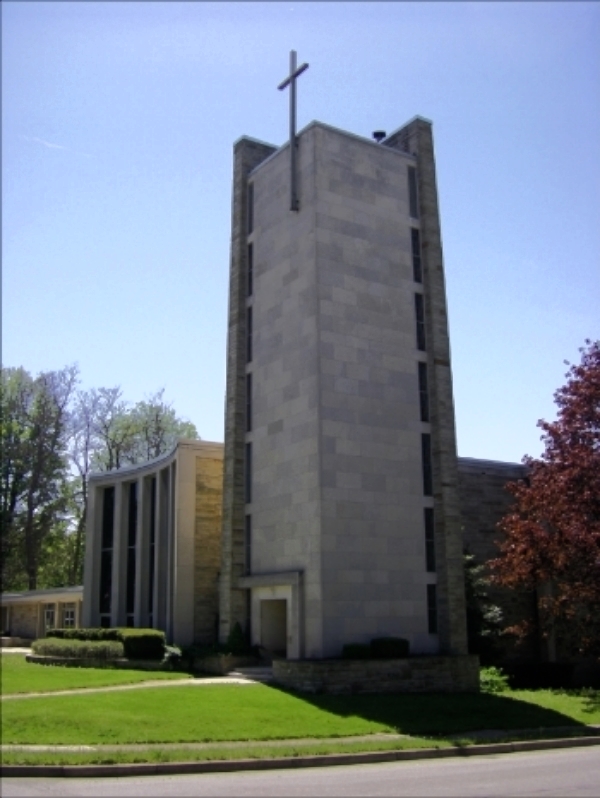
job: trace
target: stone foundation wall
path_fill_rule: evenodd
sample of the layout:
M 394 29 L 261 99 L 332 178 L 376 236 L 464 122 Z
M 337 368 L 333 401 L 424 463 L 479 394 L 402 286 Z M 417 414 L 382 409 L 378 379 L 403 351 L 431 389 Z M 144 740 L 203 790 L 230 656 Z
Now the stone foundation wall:
M 303 692 L 337 694 L 380 693 L 479 692 L 479 662 L 477 656 L 441 657 L 434 656 L 387 660 L 274 660 L 273 665 L 273 676 L 275 681 L 285 687 Z

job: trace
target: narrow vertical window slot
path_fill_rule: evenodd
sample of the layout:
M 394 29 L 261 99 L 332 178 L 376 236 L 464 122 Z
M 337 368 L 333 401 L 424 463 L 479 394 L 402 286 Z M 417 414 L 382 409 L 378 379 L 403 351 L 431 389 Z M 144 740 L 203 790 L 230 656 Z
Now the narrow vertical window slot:
M 420 234 L 419 230 L 415 228 L 411 228 L 411 246 L 413 270 L 413 278 L 415 282 L 422 283 L 421 249 L 420 244 Z
M 427 364 L 423 362 L 418 362 L 418 369 L 419 390 L 420 408 L 420 417 L 422 422 L 429 422 L 430 418 L 429 413 L 428 379 L 427 370 Z
M 247 374 L 246 377 L 246 431 L 251 433 L 252 429 L 252 374 Z
M 248 307 L 246 315 L 246 359 L 247 363 L 251 363 L 253 356 L 253 311 L 252 307 Z
M 426 570 L 431 573 L 436 571 L 435 549 L 434 526 L 434 512 L 433 508 L 424 508 L 425 541 L 426 551 Z
M 249 244 L 247 251 L 247 296 L 251 297 L 253 293 L 253 244 Z
M 417 348 L 421 351 L 426 351 L 425 323 L 424 302 L 423 295 L 418 292 L 415 296 L 415 307 L 416 329 L 416 338 Z
M 419 219 L 417 182 L 417 172 L 415 167 L 408 166 L 408 180 L 409 202 L 409 212 L 411 217 L 415 219 Z
M 422 464 L 423 486 L 423 491 L 425 496 L 429 496 L 433 495 L 432 473 L 431 454 L 431 434 L 422 434 Z
M 253 232 L 254 226 L 254 187 L 253 183 L 248 183 L 247 202 L 247 233 L 250 234 Z
M 245 450 L 245 503 L 251 503 L 252 499 L 252 443 L 246 443 Z

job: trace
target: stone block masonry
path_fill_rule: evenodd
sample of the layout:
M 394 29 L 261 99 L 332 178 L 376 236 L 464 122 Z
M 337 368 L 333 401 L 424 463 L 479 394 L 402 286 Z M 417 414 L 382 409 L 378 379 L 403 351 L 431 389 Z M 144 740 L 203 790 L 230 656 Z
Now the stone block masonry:
M 273 676 L 275 682 L 287 688 L 303 692 L 319 694 L 434 693 L 474 693 L 479 692 L 479 661 L 476 656 L 434 656 L 387 660 L 274 660 L 273 665 Z

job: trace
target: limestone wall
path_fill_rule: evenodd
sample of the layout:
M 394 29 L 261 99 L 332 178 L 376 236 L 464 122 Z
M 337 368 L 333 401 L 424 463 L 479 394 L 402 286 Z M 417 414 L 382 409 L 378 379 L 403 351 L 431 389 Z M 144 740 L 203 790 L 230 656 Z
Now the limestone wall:
M 394 660 L 305 660 L 301 661 L 277 660 L 273 662 L 273 679 L 283 686 L 303 692 L 331 694 L 449 692 L 479 692 L 479 660 L 475 656 L 443 657 L 433 656 Z

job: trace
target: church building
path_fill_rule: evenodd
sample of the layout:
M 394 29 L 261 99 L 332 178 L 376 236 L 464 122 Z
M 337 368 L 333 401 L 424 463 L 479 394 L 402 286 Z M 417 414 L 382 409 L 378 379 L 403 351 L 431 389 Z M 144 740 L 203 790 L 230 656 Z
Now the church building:
M 372 140 L 314 121 L 290 143 L 280 148 L 245 137 L 235 143 L 227 365 L 222 552 L 220 583 L 220 640 L 225 640 L 235 622 L 251 630 L 252 641 L 292 659 L 338 657 L 344 644 L 391 636 L 408 638 L 413 654 L 467 654 L 461 524 L 449 340 L 431 122 L 417 117 L 391 135 Z
M 290 77 L 279 88 L 290 88 L 290 140 L 280 148 L 245 136 L 234 144 L 232 219 L 224 444 L 184 440 L 155 461 L 90 477 L 83 604 L 78 622 L 85 626 L 149 626 L 165 630 L 168 640 L 182 646 L 226 640 L 238 623 L 254 645 L 291 663 L 339 658 L 345 645 L 386 637 L 406 638 L 414 655 L 438 655 L 447 689 L 478 689 L 476 661 L 468 657 L 463 552 L 467 546 L 483 560 L 495 555 L 496 524 L 511 503 L 503 484 L 524 475 L 523 466 L 457 458 L 447 308 L 431 121 L 416 117 L 389 135 L 377 131 L 372 140 L 316 121 L 295 133 L 295 79 L 307 65 L 296 70 L 294 53 Z M 31 617 L 42 617 L 48 597 L 29 597 Z

